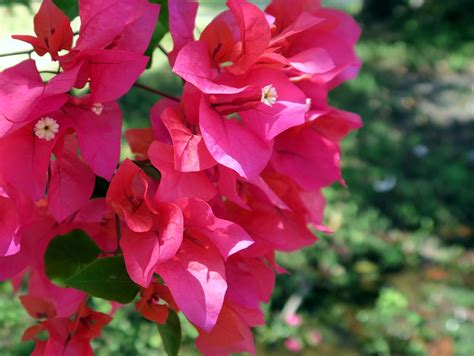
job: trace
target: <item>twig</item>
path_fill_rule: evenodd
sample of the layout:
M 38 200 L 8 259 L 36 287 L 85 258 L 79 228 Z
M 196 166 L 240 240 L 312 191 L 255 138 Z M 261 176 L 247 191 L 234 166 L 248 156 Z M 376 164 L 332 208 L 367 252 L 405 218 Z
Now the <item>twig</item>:
M 50 70 L 43 70 L 38 72 L 41 74 L 45 73 L 50 74 L 55 74 L 55 75 L 59 73 L 59 72 L 54 71 Z
M 33 50 L 29 50 L 27 51 L 22 51 L 7 53 L 0 53 L 0 57 L 16 56 L 19 55 L 27 55 L 31 56 L 31 52 L 32 53 L 35 51 Z
M 163 92 L 157 89 L 153 88 L 141 83 L 136 82 L 134 85 L 134 86 L 148 91 L 159 95 L 175 101 L 178 102 L 180 102 L 180 98 L 175 97 L 169 94 Z
M 116 214 L 114 214 L 115 223 L 117 240 L 117 247 L 115 252 L 116 256 L 119 252 L 120 250 L 121 230 L 121 226 L 120 217 Z
M 163 48 L 161 44 L 158 44 L 157 47 L 164 55 L 168 57 L 168 55 L 167 51 Z

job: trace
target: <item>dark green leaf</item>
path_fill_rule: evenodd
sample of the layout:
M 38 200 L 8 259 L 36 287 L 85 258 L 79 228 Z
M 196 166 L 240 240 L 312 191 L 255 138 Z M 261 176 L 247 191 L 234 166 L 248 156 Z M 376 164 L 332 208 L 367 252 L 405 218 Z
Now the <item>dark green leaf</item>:
M 65 13 L 67 17 L 71 20 L 78 16 L 79 14 L 78 0 L 53 0 L 54 4 Z
M 161 173 L 153 166 L 145 165 L 147 166 L 143 166 L 142 169 L 148 176 L 154 180 L 155 180 L 159 181 L 161 178 Z
M 94 189 L 93 193 L 92 198 L 97 198 L 106 197 L 106 196 L 110 183 L 102 177 L 96 176 Z
M 182 337 L 181 330 L 181 326 L 179 318 L 177 314 L 173 310 L 169 309 L 169 314 L 167 320 L 165 324 L 157 324 L 160 335 L 162 339 L 165 350 L 169 356 L 177 356 L 179 351 Z
M 126 269 L 123 257 L 117 256 L 98 259 L 73 276 L 64 283 L 69 286 L 84 291 L 92 296 L 104 299 L 116 301 L 125 304 L 131 302 L 135 297 L 139 288 L 129 277 Z
M 65 280 L 73 276 L 92 262 L 97 259 L 100 252 L 99 248 L 93 240 L 82 230 L 75 230 L 66 235 L 55 237 L 50 243 L 45 254 L 45 263 L 46 273 L 50 280 L 62 286 Z
M 145 55 L 151 57 L 148 63 L 147 68 L 151 67 L 153 53 L 158 44 L 165 35 L 169 30 L 169 23 L 168 4 L 168 0 L 151 0 L 150 2 L 161 5 L 159 18 L 153 34 L 149 45 L 146 51 L 145 50 Z

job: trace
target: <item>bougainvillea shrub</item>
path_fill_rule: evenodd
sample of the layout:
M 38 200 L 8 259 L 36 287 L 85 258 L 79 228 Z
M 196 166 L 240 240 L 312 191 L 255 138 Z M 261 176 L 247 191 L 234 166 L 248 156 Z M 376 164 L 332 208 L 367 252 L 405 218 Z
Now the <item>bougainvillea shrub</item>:
M 261 304 L 269 302 L 277 274 L 286 272 L 275 260 L 275 254 L 296 251 L 317 242 L 317 231 L 327 232 L 323 219 L 325 204 L 322 189 L 336 182 L 344 184 L 340 169 L 341 154 L 339 143 L 350 131 L 362 127 L 359 116 L 328 105 L 327 92 L 356 75 L 361 63 L 353 50 L 360 33 L 358 25 L 342 11 L 322 7 L 319 0 L 273 0 L 265 11 L 246 0 L 227 0 L 227 9 L 199 31 L 194 27 L 199 2 L 188 0 L 80 0 L 76 2 L 44 0 L 34 19 L 34 36 L 17 35 L 13 38 L 31 44 L 30 58 L 0 73 L 0 279 L 11 281 L 26 311 L 35 320 L 22 339 L 35 341 L 34 355 L 93 355 L 90 343 L 112 319 L 117 309 L 133 303 L 137 313 L 157 324 L 167 353 L 178 354 L 180 339 L 178 312 L 183 314 L 198 331 L 196 346 L 205 355 L 224 355 L 234 352 L 256 353 L 251 328 L 265 324 Z M 122 135 L 122 113 L 117 101 L 135 85 L 158 94 L 156 104 L 150 110 L 150 128 L 127 130 L 124 135 L 134 156 L 120 162 Z M 168 54 L 169 66 L 183 82 L 182 95 L 178 98 L 140 84 L 139 77 L 148 69 L 151 55 L 166 32 L 170 32 L 174 47 Z M 32 53 L 50 58 L 60 69 L 52 75 L 38 70 Z M 107 314 L 92 309 L 91 296 L 111 301 L 111 312 Z M 73 33 L 70 21 L 79 15 L 80 30 Z

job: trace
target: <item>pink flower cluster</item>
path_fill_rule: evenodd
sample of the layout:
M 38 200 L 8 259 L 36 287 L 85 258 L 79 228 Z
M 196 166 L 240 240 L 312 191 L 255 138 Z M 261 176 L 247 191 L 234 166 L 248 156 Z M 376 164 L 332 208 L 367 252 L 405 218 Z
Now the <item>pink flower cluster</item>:
M 34 22 L 36 36 L 14 36 L 31 44 L 38 55 L 50 54 L 62 69 L 45 83 L 32 58 L 0 73 L 0 280 L 11 279 L 16 290 L 25 279 L 29 288 L 21 299 L 29 314 L 40 322 L 25 332 L 24 339 L 36 339 L 35 355 L 92 355 L 89 341 L 100 334 L 100 330 L 112 317 L 87 308 L 87 293 L 53 284 L 45 274 L 44 252 L 53 238 L 79 228 L 87 233 L 101 249 L 101 256 L 122 255 L 131 280 L 142 288 L 136 308 L 148 320 L 164 324 L 170 310 L 179 311 L 198 329 L 197 348 L 206 355 L 224 355 L 233 352 L 255 352 L 251 328 L 265 323 L 259 304 L 269 302 L 277 273 L 285 272 L 275 261 L 275 252 L 291 252 L 313 244 L 317 240 L 310 228 L 327 231 L 323 223 L 324 199 L 321 189 L 335 182 L 341 182 L 339 143 L 350 131 L 362 127 L 359 116 L 328 106 L 328 91 L 355 76 L 361 64 L 354 51 L 360 29 L 349 16 L 338 10 L 322 8 L 318 0 L 273 0 L 265 11 L 246 0 L 227 0 L 228 10 L 220 14 L 195 38 L 195 18 L 199 3 L 189 0 L 168 0 L 169 26 L 174 46 L 168 57 L 174 73 L 185 81 L 181 99 L 160 99 L 151 110 L 151 129 L 130 129 L 125 135 L 136 158 L 119 163 L 121 144 L 121 110 L 116 100 L 128 92 L 145 69 L 149 59 L 144 54 L 157 23 L 160 7 L 145 0 L 79 0 L 81 27 L 76 41 L 68 18 L 49 0 L 44 0 Z M 106 197 L 92 198 L 97 176 L 110 181 Z M 41 330 L 50 334 L 47 342 L 36 337 Z

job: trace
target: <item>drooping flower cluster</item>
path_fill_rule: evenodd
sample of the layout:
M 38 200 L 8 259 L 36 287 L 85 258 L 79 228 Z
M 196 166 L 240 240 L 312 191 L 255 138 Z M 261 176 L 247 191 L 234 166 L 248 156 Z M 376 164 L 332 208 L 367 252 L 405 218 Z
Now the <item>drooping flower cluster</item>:
M 169 0 L 167 4 L 173 48 L 168 57 L 172 71 L 184 81 L 181 99 L 161 98 L 151 110 L 151 128 L 128 130 L 125 134 L 134 156 L 119 163 L 121 140 L 121 110 L 116 100 L 127 93 L 144 71 L 150 58 L 144 55 L 157 24 L 160 6 L 141 0 L 79 0 L 80 29 L 76 40 L 68 18 L 49 0 L 44 0 L 34 22 L 35 36 L 13 36 L 32 45 L 38 56 L 49 54 L 62 70 L 45 83 L 32 58 L 0 73 L 0 279 L 11 279 L 17 291 L 26 279 L 28 291 L 20 297 L 28 313 L 40 322 L 26 331 L 23 339 L 37 341 L 35 355 L 92 354 L 89 342 L 112 317 L 89 309 L 88 295 L 123 303 L 131 301 L 140 288 L 136 310 L 153 322 L 165 324 L 172 313 L 181 312 L 198 329 L 197 348 L 206 355 L 218 355 L 233 352 L 255 352 L 251 328 L 265 323 L 260 306 L 270 300 L 276 274 L 285 272 L 275 261 L 275 252 L 291 252 L 315 243 L 314 230 L 328 231 L 323 222 L 324 200 L 321 189 L 335 182 L 344 183 L 340 170 L 340 140 L 362 125 L 359 116 L 328 106 L 327 92 L 355 75 L 361 65 L 353 49 L 359 37 L 359 27 L 349 16 L 338 10 L 322 8 L 318 0 L 274 0 L 264 11 L 247 0 L 227 0 L 227 8 L 195 38 L 195 18 L 199 3 L 189 0 Z M 49 335 L 47 342 L 35 336 L 43 331 Z M 127 282 L 119 274 L 123 268 Z

